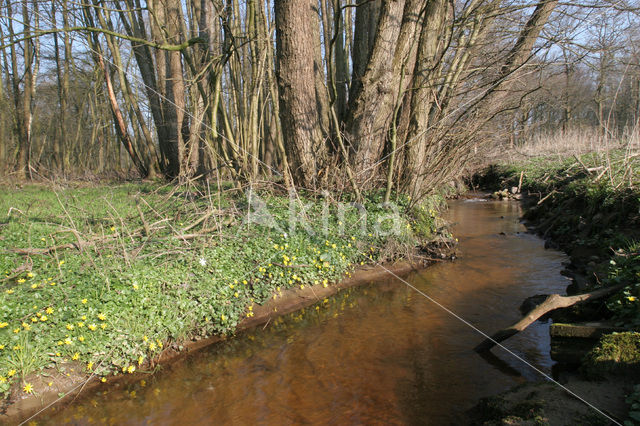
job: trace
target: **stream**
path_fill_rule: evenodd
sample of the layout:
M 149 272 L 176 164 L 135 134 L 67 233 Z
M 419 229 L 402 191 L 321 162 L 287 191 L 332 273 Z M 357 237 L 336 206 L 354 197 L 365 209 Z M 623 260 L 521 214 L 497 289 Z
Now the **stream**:
M 109 387 L 80 398 L 67 407 L 53 407 L 38 418 L 38 423 L 59 424 L 203 424 L 466 424 L 465 412 L 482 397 L 493 395 L 525 381 L 541 379 L 538 373 L 502 349 L 493 349 L 493 356 L 481 357 L 472 350 L 484 337 L 397 279 L 391 279 L 345 290 L 319 304 L 285 316 L 219 344 L 212 345 L 133 384 Z M 448 219 L 454 223 L 453 233 L 460 240 L 459 257 L 455 262 L 440 262 L 406 278 L 411 284 L 489 335 L 521 318 L 518 308 L 524 299 L 535 294 L 564 292 L 568 281 L 560 275 L 565 254 L 545 249 L 543 240 L 526 232 L 520 221 L 520 203 L 471 199 L 451 201 Z M 553 362 L 549 356 L 548 324 L 538 322 L 505 342 L 505 346 L 544 372 L 550 373 Z

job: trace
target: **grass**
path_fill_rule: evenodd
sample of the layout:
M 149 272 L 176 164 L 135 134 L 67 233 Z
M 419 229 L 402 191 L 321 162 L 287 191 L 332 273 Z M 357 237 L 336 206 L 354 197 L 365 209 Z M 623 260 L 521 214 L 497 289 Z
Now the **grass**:
M 326 286 L 349 275 L 357 265 L 388 260 L 414 248 L 419 241 L 433 239 L 437 231 L 437 208 L 443 199 L 435 197 L 416 207 L 401 196 L 394 210 L 381 205 L 381 194 L 369 193 L 362 209 L 332 200 L 300 195 L 290 200 L 287 194 L 264 190 L 238 191 L 228 187 L 213 191 L 196 186 L 172 187 L 146 183 L 128 183 L 111 186 L 74 186 L 54 189 L 42 186 L 0 187 L 0 283 L 0 392 L 8 396 L 11 388 L 28 393 L 33 392 L 26 376 L 73 361 L 82 364 L 86 372 L 102 376 L 129 373 L 150 367 L 150 361 L 169 346 L 200 336 L 232 334 L 240 321 L 253 315 L 253 306 L 280 295 L 284 289 L 314 284 Z

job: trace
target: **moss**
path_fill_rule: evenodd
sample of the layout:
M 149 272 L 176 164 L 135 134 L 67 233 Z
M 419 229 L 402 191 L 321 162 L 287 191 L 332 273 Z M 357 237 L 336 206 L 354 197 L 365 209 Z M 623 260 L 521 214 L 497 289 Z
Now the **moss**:
M 594 349 L 587 354 L 582 367 L 582 371 L 590 378 L 600 378 L 607 374 L 617 374 L 632 375 L 633 377 L 640 378 L 640 333 L 634 332 L 622 332 L 609 334 L 602 336 L 599 342 Z
M 481 399 L 474 409 L 472 415 L 481 424 L 488 425 L 497 424 L 501 425 L 542 424 L 547 424 L 544 420 L 544 401 L 535 398 L 537 393 L 533 392 L 524 400 L 515 404 L 498 396 Z

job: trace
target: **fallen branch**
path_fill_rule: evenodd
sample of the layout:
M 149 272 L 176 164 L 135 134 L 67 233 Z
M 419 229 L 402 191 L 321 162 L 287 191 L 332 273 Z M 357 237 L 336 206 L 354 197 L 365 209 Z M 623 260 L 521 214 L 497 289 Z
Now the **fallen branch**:
M 538 201 L 537 205 L 539 205 L 543 203 L 545 201 L 550 197 L 556 193 L 559 192 L 554 189 L 555 190 L 553 190 L 543 198 Z
M 497 332 L 485 340 L 474 348 L 475 352 L 480 352 L 488 350 L 492 348 L 497 344 L 511 337 L 526 328 L 547 313 L 556 309 L 569 307 L 588 300 L 592 300 L 604 297 L 624 287 L 624 284 L 599 289 L 592 292 L 571 296 L 561 296 L 558 294 L 549 295 L 544 302 L 540 304 L 514 325 Z

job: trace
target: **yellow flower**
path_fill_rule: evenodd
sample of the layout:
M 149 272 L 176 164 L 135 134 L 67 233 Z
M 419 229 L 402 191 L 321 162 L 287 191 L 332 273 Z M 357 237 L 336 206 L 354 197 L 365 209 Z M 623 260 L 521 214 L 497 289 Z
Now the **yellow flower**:
M 74 328 L 75 327 L 71 324 L 67 324 L 66 327 L 68 330 L 73 330 Z
M 144 361 L 144 357 L 143 356 L 139 356 L 138 361 L 138 365 L 142 365 L 143 361 Z
M 81 320 L 85 321 L 87 317 L 85 316 L 87 315 L 82 315 L 81 318 Z
M 20 328 L 15 328 L 13 331 L 13 333 L 17 333 L 16 334 L 20 332 Z
M 43 322 L 47 321 L 48 317 L 46 315 L 42 315 L 44 316 L 41 316 L 40 321 Z
M 6 322 L 0 322 L 0 328 L 4 328 L 8 326 L 8 323 Z
M 59 263 L 59 266 L 62 266 L 65 262 L 65 260 L 61 260 Z
M 23 388 L 23 391 L 28 394 L 31 394 L 33 391 L 33 387 L 30 383 L 26 383 Z
M 88 370 L 92 370 L 94 364 L 92 361 L 87 364 L 87 368 Z
M 79 322 L 78 321 L 77 326 L 80 328 L 84 327 L 84 323 L 83 322 Z
M 248 284 L 247 280 L 243 280 L 243 284 L 245 285 Z
M 227 318 L 223 313 L 221 316 L 221 321 L 224 322 L 225 322 Z
M 94 324 L 90 324 L 88 327 L 91 331 L 95 331 L 97 328 L 98 327 Z
M 102 313 L 99 313 L 101 314 L 97 314 L 99 315 L 97 316 L 99 320 L 104 321 L 106 320 L 106 316 Z
M 102 325 L 100 326 L 103 330 L 107 328 L 107 324 L 106 323 L 102 323 L 104 324 L 100 324 Z
M 116 229 L 114 226 L 111 226 L 110 229 L 113 233 Z
M 50 387 L 53 385 L 53 382 L 50 381 L 50 383 L 49 381 L 47 385 Z
M 5 291 L 7 294 L 13 294 L 14 292 L 14 290 L 13 289 L 9 289 Z
M 78 360 L 79 356 L 79 353 L 77 352 L 75 353 L 74 353 L 71 359 L 74 360 Z
M 57 284 L 55 282 L 51 282 L 50 285 L 50 286 L 54 286 Z
M 5 346 L 4 344 L 0 344 L 0 350 L 4 350 Z
M 231 284 L 229 285 L 230 289 L 234 289 L 235 285 L 234 287 L 234 284 Z
M 0 383 L 4 383 L 6 382 L 6 378 L 4 376 L 0 376 Z
M 104 377 L 102 377 L 101 380 L 102 383 L 104 383 L 108 380 Z
M 35 323 L 36 322 L 38 322 L 38 318 L 37 317 L 33 317 L 32 316 L 31 321 Z
M 78 339 L 80 342 L 84 342 L 85 339 L 84 336 L 79 336 Z
M 65 337 L 64 344 L 69 345 L 73 344 L 72 343 L 71 339 L 68 336 L 66 339 Z
M 48 314 L 52 314 L 54 311 L 54 309 L 50 307 L 48 307 L 45 312 Z
M 28 272 L 30 273 L 27 273 L 27 277 L 32 278 L 34 277 L 34 274 L 32 272 Z
M 26 280 L 22 278 L 21 278 L 16 281 L 19 283 L 24 283 Z
M 628 300 L 632 302 L 637 300 L 638 299 L 634 296 L 630 296 L 626 298 L 628 299 Z
M 16 370 L 14 369 L 12 369 L 8 371 L 7 374 L 8 377 L 12 377 L 16 374 Z
M 31 328 L 32 327 L 28 324 L 24 322 L 23 321 L 22 325 L 25 330 L 30 330 Z
M 149 345 L 149 349 L 152 351 L 154 351 L 156 347 L 156 344 L 154 342 L 150 342 Z
M 135 366 L 133 365 L 129 365 L 131 366 L 127 367 L 126 371 L 130 374 L 134 372 L 135 370 Z
M 85 298 L 86 299 L 82 299 L 81 302 L 82 304 L 86 304 L 87 303 L 87 299 Z
M 146 342 L 148 341 L 148 338 L 145 334 L 143 337 L 143 341 Z

